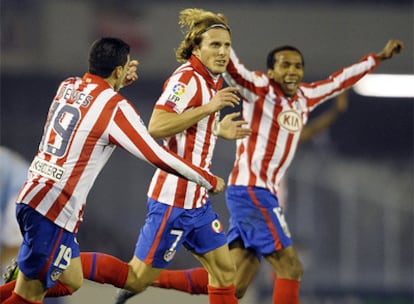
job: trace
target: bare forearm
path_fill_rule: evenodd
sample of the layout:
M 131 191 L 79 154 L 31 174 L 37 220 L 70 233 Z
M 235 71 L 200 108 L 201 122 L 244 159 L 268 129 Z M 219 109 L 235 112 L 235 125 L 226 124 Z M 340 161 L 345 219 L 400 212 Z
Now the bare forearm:
M 318 117 L 308 124 L 303 130 L 301 134 L 300 139 L 301 142 L 305 142 L 311 139 L 312 137 L 326 129 L 335 121 L 339 113 L 337 109 L 336 108 L 332 108 L 319 117 Z

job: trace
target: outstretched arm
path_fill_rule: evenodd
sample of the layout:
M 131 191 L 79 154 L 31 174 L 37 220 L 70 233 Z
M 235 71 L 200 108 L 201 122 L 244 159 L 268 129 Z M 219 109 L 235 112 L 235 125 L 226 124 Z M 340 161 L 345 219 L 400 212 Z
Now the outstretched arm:
M 223 179 L 210 173 L 208 171 L 196 166 L 189 161 L 172 152 L 161 147 L 149 133 L 136 110 L 129 102 L 125 101 L 119 103 L 118 108 L 115 114 L 108 136 L 111 143 L 123 148 L 135 156 L 167 172 L 187 179 L 196 183 L 214 193 L 219 193 L 223 191 L 225 187 L 225 183 Z
M 308 106 L 311 110 L 323 102 L 338 95 L 340 92 L 349 88 L 353 85 L 360 79 L 377 68 L 382 61 L 389 59 L 395 54 L 399 53 L 404 47 L 402 41 L 390 39 L 382 50 L 376 54 L 375 53 L 371 53 L 363 57 L 360 61 L 333 73 L 328 79 L 314 82 L 310 84 L 305 83 L 301 85 L 301 89 L 306 96 L 309 97 Z

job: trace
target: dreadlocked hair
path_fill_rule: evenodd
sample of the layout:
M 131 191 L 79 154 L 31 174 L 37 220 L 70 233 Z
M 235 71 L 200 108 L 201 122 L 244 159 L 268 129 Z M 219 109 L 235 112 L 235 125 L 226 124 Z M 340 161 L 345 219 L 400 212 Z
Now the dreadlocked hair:
M 176 59 L 180 62 L 185 62 L 190 58 L 194 47 L 200 44 L 202 40 L 201 35 L 208 30 L 212 28 L 222 28 L 230 31 L 226 18 L 222 15 L 201 9 L 193 8 L 181 10 L 179 17 L 179 24 L 182 31 L 185 36 L 183 40 L 176 51 Z

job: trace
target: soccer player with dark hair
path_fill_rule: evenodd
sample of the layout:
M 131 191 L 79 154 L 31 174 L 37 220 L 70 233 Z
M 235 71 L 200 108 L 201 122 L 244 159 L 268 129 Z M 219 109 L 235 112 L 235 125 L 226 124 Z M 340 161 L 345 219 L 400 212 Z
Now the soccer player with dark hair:
M 16 210 L 17 217 L 23 237 L 17 260 L 19 271 L 17 281 L 13 281 L 0 287 L 0 299 L 3 304 L 41 303 L 49 289 L 54 289 L 59 295 L 70 294 L 82 285 L 84 275 L 88 275 L 89 269 L 82 268 L 93 263 L 96 256 L 86 254 L 81 261 L 76 235 L 82 220 L 88 194 L 95 180 L 116 147 L 121 147 L 135 156 L 172 175 L 190 179 L 205 191 L 220 192 L 224 189 L 224 181 L 176 154 L 161 147 L 150 135 L 133 105 L 118 92 L 124 86 L 133 83 L 138 77 L 136 73 L 138 62 L 129 58 L 130 46 L 121 40 L 116 38 L 102 38 L 93 43 L 89 56 L 89 72 L 82 77 L 70 77 L 61 83 L 51 104 L 38 151 L 31 164 L 27 180 L 24 184 L 17 199 Z M 110 262 L 110 267 L 102 269 L 100 273 L 93 273 L 98 281 L 109 275 L 116 286 L 125 287 L 129 272 L 128 264 L 100 253 L 99 258 Z

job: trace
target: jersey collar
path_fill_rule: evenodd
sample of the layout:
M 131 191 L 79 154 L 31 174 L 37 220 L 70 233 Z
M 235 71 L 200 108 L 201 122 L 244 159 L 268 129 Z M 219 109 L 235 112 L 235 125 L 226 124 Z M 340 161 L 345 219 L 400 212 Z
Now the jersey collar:
M 85 73 L 82 79 L 83 81 L 84 82 L 88 84 L 90 83 L 94 83 L 99 85 L 100 86 L 105 87 L 112 88 L 111 86 L 106 80 L 99 76 L 93 74 L 87 73 Z
M 223 85 L 223 79 L 221 75 L 213 76 L 210 72 L 198 58 L 193 55 L 192 54 L 188 61 L 190 62 L 190 64 L 196 72 L 200 74 L 206 81 L 209 86 L 210 87 L 217 91 L 221 89 Z

